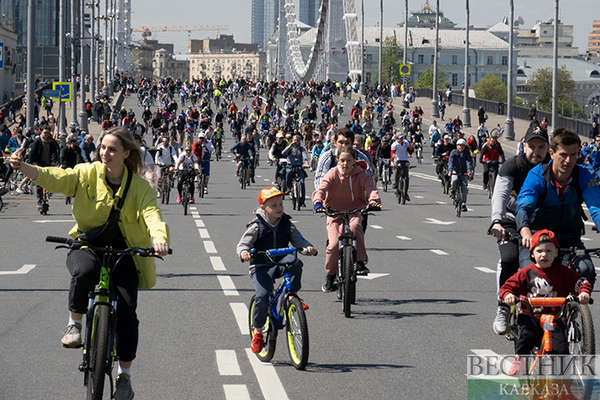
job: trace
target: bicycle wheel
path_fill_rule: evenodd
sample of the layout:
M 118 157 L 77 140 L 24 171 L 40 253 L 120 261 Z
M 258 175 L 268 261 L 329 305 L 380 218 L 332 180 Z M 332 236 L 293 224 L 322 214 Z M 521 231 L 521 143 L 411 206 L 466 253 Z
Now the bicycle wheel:
M 588 305 L 582 305 L 575 303 L 570 303 L 567 320 L 567 339 L 569 346 L 569 350 L 570 354 L 578 355 L 579 354 L 595 354 L 595 335 L 592 318 Z
M 188 211 L 189 197 L 189 190 L 188 185 L 187 183 L 183 185 L 182 195 L 181 197 L 181 201 L 184 211 L 184 215 L 187 215 Z
M 382 173 L 382 188 L 384 192 L 387 192 L 388 188 L 389 177 L 387 168 L 384 168 L 384 170 Z
M 351 246 L 345 246 L 343 250 L 343 266 L 343 291 L 342 296 L 343 310 L 346 318 L 351 318 L 351 304 L 354 304 L 355 294 L 354 266 L 352 250 Z
M 495 183 L 495 177 L 496 179 L 495 173 L 490 172 L 489 175 L 487 188 L 488 190 L 488 198 L 491 199 L 493 194 L 493 191 Z
M 423 150 L 419 149 L 417 151 L 417 159 L 419 164 L 423 163 L 422 162 L 422 151 Z
M 264 344 L 263 348 L 261 352 L 256 355 L 261 361 L 266 362 L 270 361 L 273 357 L 275 352 L 276 347 L 277 331 L 277 325 L 273 323 L 271 316 L 271 312 L 269 307 L 268 317 L 262 329 Z M 252 340 L 254 330 L 252 324 L 252 317 L 254 308 L 254 304 L 255 296 L 252 296 L 249 306 L 249 324 L 250 336 Z
M 403 205 L 406 203 L 406 179 L 402 178 L 400 182 L 400 198 Z
M 206 175 L 203 173 L 202 172 L 199 178 L 198 190 L 199 192 L 198 194 L 200 198 L 204 198 L 206 181 Z
M 300 192 L 299 187 L 299 182 L 295 181 L 293 186 L 292 197 L 292 205 L 294 210 L 300 210 L 299 195 Z
M 167 178 L 165 181 L 165 204 L 169 204 L 170 194 L 171 189 L 170 182 L 170 178 Z
M 107 364 L 106 360 L 109 353 L 108 344 L 110 317 L 110 310 L 108 306 L 104 305 L 100 305 L 96 308 L 92 324 L 92 329 L 89 348 L 89 353 L 88 368 L 85 373 L 85 382 L 87 386 L 87 400 L 101 400 L 103 395 L 104 386 Z
M 309 337 L 307 321 L 301 301 L 295 297 L 289 296 L 286 310 L 287 324 L 287 335 L 288 349 L 291 361 L 295 368 L 300 370 L 304 369 L 307 363 L 309 354 Z
M 455 196 L 455 200 L 456 214 L 459 219 L 461 217 L 462 207 L 462 192 L 460 184 L 456 186 L 458 187 L 457 188 Z
M 241 176 L 241 189 L 245 190 L 246 189 L 247 179 L 247 167 L 245 166 L 242 167 Z

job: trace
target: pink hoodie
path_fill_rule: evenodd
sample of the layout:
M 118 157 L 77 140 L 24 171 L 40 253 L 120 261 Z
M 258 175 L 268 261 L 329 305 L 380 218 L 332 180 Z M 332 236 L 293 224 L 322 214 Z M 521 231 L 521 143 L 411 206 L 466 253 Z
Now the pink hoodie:
M 320 202 L 325 206 L 338 210 L 345 211 L 364 208 L 366 204 L 365 195 L 365 191 L 367 193 L 369 202 L 374 201 L 380 202 L 380 198 L 375 185 L 373 179 L 360 164 L 362 162 L 358 160 L 353 170 L 349 175 L 343 175 L 340 171 L 339 165 L 329 170 L 322 179 L 318 188 L 312 195 L 313 204 Z

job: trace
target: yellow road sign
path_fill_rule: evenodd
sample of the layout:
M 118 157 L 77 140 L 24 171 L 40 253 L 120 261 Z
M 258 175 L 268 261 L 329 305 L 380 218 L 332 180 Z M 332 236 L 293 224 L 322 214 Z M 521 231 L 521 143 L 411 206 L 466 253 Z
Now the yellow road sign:
M 411 65 L 407 64 L 401 64 L 400 67 L 400 75 L 406 76 L 411 74 Z

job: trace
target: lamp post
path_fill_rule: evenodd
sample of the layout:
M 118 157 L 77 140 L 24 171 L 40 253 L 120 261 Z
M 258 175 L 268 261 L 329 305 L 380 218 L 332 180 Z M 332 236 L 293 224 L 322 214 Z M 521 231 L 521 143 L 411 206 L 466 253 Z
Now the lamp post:
M 470 19 L 469 0 L 466 0 L 466 31 L 465 48 L 465 52 L 464 87 L 463 99 L 464 99 L 462 114 L 463 125 L 466 127 L 471 127 L 471 120 L 470 111 L 468 103 L 469 97 L 469 43 Z
M 408 36 L 408 0 L 405 0 L 405 14 L 404 35 L 404 39 L 403 60 L 403 64 L 406 65 L 407 63 Z M 404 101 L 405 95 L 408 91 L 406 87 L 407 85 L 407 79 L 405 75 L 403 77 L 403 82 L 402 89 L 403 87 L 402 96 L 402 101 L 403 99 Z
M 554 21 L 553 61 L 553 68 L 552 91 L 552 122 L 551 120 L 552 132 L 557 128 L 558 106 L 558 50 L 559 8 L 559 0 L 555 0 Z
M 72 94 L 71 107 L 71 120 L 70 127 L 73 128 L 78 126 L 77 117 L 77 92 L 76 88 L 77 70 L 77 53 L 76 49 L 77 43 L 77 24 L 76 26 L 77 16 L 78 0 L 71 0 L 71 29 L 70 33 L 71 43 L 71 90 Z
M 79 122 L 81 131 L 87 133 L 88 127 L 88 117 L 86 109 L 86 86 L 85 84 L 84 73 L 85 45 L 84 41 L 85 37 L 85 20 L 84 16 L 85 12 L 85 0 L 81 0 L 80 3 L 80 42 L 80 94 L 81 108 L 79 114 Z
M 66 50 L 65 42 L 66 20 L 66 0 L 60 0 L 59 7 L 59 82 L 65 82 L 66 64 L 65 66 Z M 61 148 L 66 146 L 66 140 L 67 134 L 65 130 L 65 105 L 60 96 L 59 98 L 58 128 L 59 140 Z
M 513 73 L 513 48 L 514 26 L 514 0 L 510 0 L 509 32 L 508 76 L 507 79 L 507 117 L 505 121 L 505 136 L 506 140 L 514 141 L 514 121 L 512 117 L 512 105 Z
M 27 23 L 28 27 L 27 34 L 27 86 L 26 94 L 27 98 L 26 113 L 26 118 L 27 130 L 33 129 L 34 122 L 35 90 L 35 75 L 34 70 L 35 60 L 34 53 L 36 40 L 35 33 L 35 18 L 36 12 L 34 2 L 34 0 L 29 0 L 28 5 L 28 14 Z
M 360 94 L 363 95 L 365 94 L 364 81 L 365 83 L 365 69 L 364 56 L 365 58 L 364 49 L 364 0 L 362 0 L 361 23 L 361 43 L 360 47 L 361 59 L 361 76 L 360 89 Z
M 439 118 L 439 109 L 437 95 L 437 89 L 438 91 L 437 82 L 438 59 L 439 39 L 439 0 L 436 0 L 436 28 L 434 52 L 433 78 L 433 82 L 432 105 L 432 112 L 431 116 L 435 118 Z
M 382 76 L 382 53 L 383 31 L 383 0 L 380 0 L 380 31 L 379 52 L 378 73 L 378 80 L 380 87 L 382 84 L 383 79 Z M 375 90 L 378 88 L 374 88 Z

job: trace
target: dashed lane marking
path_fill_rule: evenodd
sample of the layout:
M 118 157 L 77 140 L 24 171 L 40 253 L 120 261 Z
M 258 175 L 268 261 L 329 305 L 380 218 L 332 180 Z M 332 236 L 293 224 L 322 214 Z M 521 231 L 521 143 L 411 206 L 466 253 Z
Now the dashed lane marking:
M 218 275 L 217 277 L 225 295 L 228 296 L 239 296 L 239 294 L 235 286 L 231 277 L 232 276 L 226 275 Z
M 391 275 L 388 273 L 370 273 L 366 276 L 358 276 L 358 278 L 367 280 L 371 280 L 385 276 Z
M 238 376 L 242 375 L 238 362 L 235 350 L 216 350 L 216 359 L 218 367 L 219 372 L 221 376 Z
M 370 227 L 374 229 L 379 230 L 383 229 L 383 227 L 376 225 L 370 225 Z
M 204 239 L 205 238 L 210 238 L 210 236 L 207 229 L 200 228 L 199 231 L 200 237 Z
M 189 208 L 191 211 L 195 211 L 198 209 L 194 206 L 189 206 Z
M 192 217 L 196 219 L 200 218 L 200 216 L 198 212 L 196 211 L 192 211 L 191 213 Z
M 214 270 L 217 271 L 226 271 L 226 267 L 225 267 L 221 257 L 217 256 L 211 256 L 210 259 L 212 265 Z
M 476 269 L 485 273 L 489 273 L 496 274 L 496 271 L 493 270 L 486 267 L 473 267 Z
M 447 255 L 449 254 L 441 250 L 437 249 L 431 249 L 430 251 L 436 254 L 441 255 Z
M 412 240 L 411 238 L 404 236 L 396 236 L 397 238 L 401 240 L 408 241 Z
M 265 400 L 288 400 L 289 398 L 277 374 L 273 365 L 269 363 L 263 363 L 252 353 L 250 348 L 246 348 L 246 352 L 261 388 Z
M 270 179 L 264 178 L 262 179 L 266 182 L 270 181 L 268 180 Z
M 26 264 L 22 266 L 22 267 L 15 271 L 0 271 L 0 275 L 21 275 L 26 274 L 35 268 L 36 264 Z
M 211 241 L 205 241 L 203 242 L 204 244 L 205 250 L 207 253 L 216 254 L 217 252 L 217 251 L 213 242 Z
M 436 201 L 437 204 L 445 205 L 449 203 L 441 201 Z
M 224 390 L 225 394 L 225 398 L 228 400 L 249 400 L 251 399 L 246 385 L 240 385 L 242 384 L 236 385 L 229 384 L 227 385 L 223 385 Z
M 196 226 L 200 228 L 204 228 L 205 226 L 204 222 L 200 219 L 195 219 Z
M 230 305 L 239 328 L 242 335 L 249 335 L 248 313 L 249 311 L 246 304 L 242 303 L 230 303 Z
M 416 198 L 421 199 L 425 198 L 422 196 L 413 196 Z
M 430 218 L 426 218 L 426 221 L 423 222 L 426 223 L 441 225 L 450 225 L 455 223 L 457 221 L 441 221 L 436 219 Z

